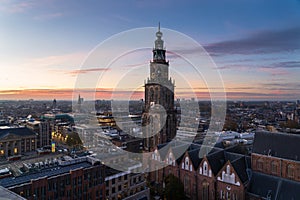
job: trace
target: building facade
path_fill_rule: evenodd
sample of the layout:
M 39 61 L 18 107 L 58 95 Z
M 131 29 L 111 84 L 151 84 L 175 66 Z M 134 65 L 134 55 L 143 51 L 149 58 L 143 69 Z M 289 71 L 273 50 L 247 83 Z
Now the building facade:
M 165 179 L 170 174 L 171 174 L 180 179 L 184 187 L 184 191 L 186 199 L 200 200 L 223 199 L 232 199 L 230 200 L 244 199 L 250 176 L 248 175 L 247 170 L 250 169 L 249 159 L 246 158 L 246 156 L 230 152 L 223 149 L 196 144 L 191 144 L 183 154 L 181 154 L 182 149 L 186 148 L 186 144 L 180 144 L 172 147 L 165 154 L 163 151 L 159 151 L 159 148 L 154 151 L 152 156 L 153 162 L 156 166 L 160 165 L 157 163 L 163 163 L 167 166 L 150 173 L 149 177 L 150 183 L 154 183 L 156 188 L 163 188 Z M 205 153 L 203 157 L 199 157 L 200 151 Z
M 13 159 L 15 157 L 20 157 L 23 153 L 28 152 L 35 151 L 37 148 L 37 134 L 30 129 L 26 127 L 1 127 L 0 130 L 0 156 L 3 156 L 9 159 Z
M 300 140 L 300 136 L 295 134 L 264 132 L 256 132 L 253 147 L 253 152 L 251 156 L 252 160 L 252 165 L 253 175 L 250 184 L 249 190 L 247 195 L 249 199 L 299 199 L 300 197 L 300 153 L 299 148 Z
M 85 157 L 72 160 L 60 161 L 56 163 L 40 166 L 36 173 L 29 173 L 25 176 L 9 177 L 0 180 L 0 185 L 29 200 L 42 199 L 51 200 L 85 199 L 100 200 L 105 199 L 105 185 L 104 181 L 105 175 L 105 166 L 100 163 L 100 161 L 91 157 Z
M 162 38 L 162 33 L 159 28 L 156 37 L 155 46 L 153 50 L 153 58 L 150 64 L 150 78 L 148 78 L 145 84 L 145 104 L 143 116 L 143 124 L 145 128 L 144 133 L 146 138 L 145 141 L 145 150 L 151 151 L 158 145 L 172 140 L 176 133 L 176 113 L 174 107 L 174 82 L 169 76 L 169 63 L 166 59 L 166 51 L 164 47 L 164 41 L 160 38 Z
M 125 199 L 127 200 L 150 199 L 150 192 L 148 186 L 147 188 L 147 184 L 144 173 L 131 173 L 130 171 L 126 171 L 122 172 L 111 168 L 107 168 L 106 171 L 106 176 L 105 180 L 106 188 L 106 198 L 109 200 L 114 200 Z
M 26 123 L 26 127 L 30 128 L 32 130 L 37 133 L 37 147 L 40 148 L 44 147 L 45 146 L 51 145 L 51 136 L 50 123 L 47 121 L 29 121 Z

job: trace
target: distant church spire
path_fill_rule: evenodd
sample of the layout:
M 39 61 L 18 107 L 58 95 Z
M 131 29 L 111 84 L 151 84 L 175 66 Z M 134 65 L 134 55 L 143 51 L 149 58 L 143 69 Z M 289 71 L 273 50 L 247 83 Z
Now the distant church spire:
M 82 103 L 81 100 L 80 94 L 79 93 L 78 100 L 78 104 L 80 105 Z

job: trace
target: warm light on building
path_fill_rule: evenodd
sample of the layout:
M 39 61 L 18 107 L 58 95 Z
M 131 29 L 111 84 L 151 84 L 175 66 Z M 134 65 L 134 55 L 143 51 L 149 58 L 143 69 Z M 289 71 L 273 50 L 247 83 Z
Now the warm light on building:
M 51 150 L 54 154 L 55 150 L 55 144 L 56 143 L 52 142 L 51 146 Z

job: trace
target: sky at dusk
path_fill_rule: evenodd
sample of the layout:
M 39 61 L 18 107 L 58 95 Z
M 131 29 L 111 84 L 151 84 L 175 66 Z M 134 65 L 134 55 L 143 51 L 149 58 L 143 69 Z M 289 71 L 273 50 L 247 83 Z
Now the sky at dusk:
M 81 95 L 87 99 L 95 97 L 101 99 L 112 98 L 111 94 L 114 90 L 114 98 L 121 99 L 130 94 L 133 99 L 143 98 L 143 84 L 148 75 L 149 65 L 152 56 L 151 52 L 155 38 L 155 31 L 152 39 L 148 41 L 150 48 L 131 52 L 113 63 L 119 67 L 114 71 L 103 66 L 91 64 L 82 69 L 83 64 L 94 48 L 98 45 L 112 36 L 131 29 L 147 27 L 156 27 L 159 21 L 166 33 L 163 37 L 168 52 L 168 47 L 172 48 L 171 35 L 168 42 L 168 30 L 174 30 L 184 34 L 197 42 L 206 50 L 213 60 L 218 71 L 221 75 L 224 86 L 216 84 L 212 86 L 218 94 L 218 87 L 225 89 L 228 99 L 241 100 L 293 100 L 300 99 L 300 0 L 288 0 L 284 1 L 268 0 L 179 1 L 175 0 L 152 1 L 142 0 L 115 1 L 89 0 L 84 1 L 70 0 L 30 0 L 26 1 L 6 0 L 0 0 L 0 100 L 11 99 L 58 99 L 71 100 L 78 76 L 83 74 L 88 77 L 92 77 L 94 73 L 102 72 L 103 76 L 96 88 L 83 88 Z M 167 55 L 170 65 L 171 76 L 176 80 L 176 97 L 181 98 L 188 98 L 194 95 L 200 99 L 208 99 L 210 95 L 204 81 L 199 79 L 186 67 L 189 63 L 181 62 L 169 51 Z M 101 51 L 101 55 L 108 57 L 115 55 L 115 48 L 121 48 L 116 41 L 111 47 Z M 122 70 L 131 68 L 136 71 L 124 78 Z M 137 35 L 135 40 L 127 41 L 135 43 L 145 38 Z M 188 84 L 194 91 L 185 90 Z M 114 82 L 121 87 L 116 89 Z M 189 54 L 195 53 L 190 49 Z

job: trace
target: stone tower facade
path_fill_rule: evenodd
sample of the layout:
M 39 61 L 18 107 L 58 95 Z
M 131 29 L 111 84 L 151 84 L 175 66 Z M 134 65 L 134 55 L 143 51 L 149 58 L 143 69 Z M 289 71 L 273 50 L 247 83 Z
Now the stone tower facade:
M 150 63 L 150 77 L 146 80 L 145 85 L 145 109 L 143 114 L 144 136 L 146 137 L 144 142 L 145 150 L 151 151 L 159 144 L 165 143 L 171 141 L 176 134 L 176 111 L 174 108 L 174 82 L 169 76 L 169 63 L 166 59 L 166 51 L 164 47 L 164 42 L 162 39 L 162 33 L 159 25 L 158 31 L 156 34 L 155 46 L 153 50 L 153 58 Z

